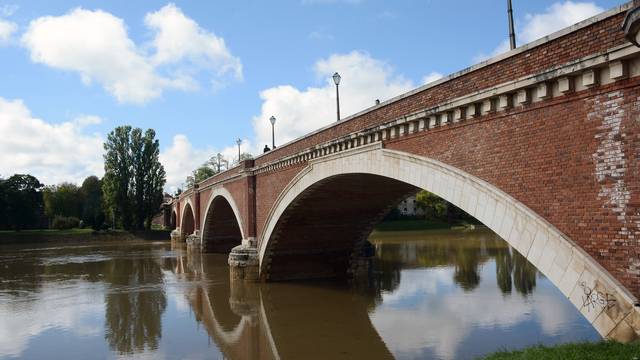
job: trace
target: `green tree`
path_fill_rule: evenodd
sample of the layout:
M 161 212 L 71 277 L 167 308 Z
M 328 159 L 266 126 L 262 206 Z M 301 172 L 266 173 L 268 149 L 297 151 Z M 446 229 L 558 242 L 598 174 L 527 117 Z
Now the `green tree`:
M 194 184 L 198 183 L 216 174 L 218 170 L 210 166 L 208 162 L 193 171 L 192 175 L 187 176 L 186 183 L 186 187 L 190 188 L 194 186 Z
M 102 201 L 102 182 L 97 176 L 88 176 L 83 182 L 80 191 L 82 195 L 83 201 L 82 217 L 81 218 L 85 224 L 90 226 L 96 230 L 100 229 L 105 220 L 105 218 Z
M 42 193 L 41 191 L 43 184 L 38 181 L 38 179 L 30 175 L 16 174 L 2 182 L 7 220 L 7 226 L 17 230 L 36 227 L 39 225 L 39 219 L 43 209 Z
M 7 203 L 7 199 L 5 187 L 5 179 L 1 178 L 0 179 L 0 229 L 6 229 L 8 228 L 8 224 Z
M 140 188 L 143 193 L 140 203 L 136 203 L 136 206 L 141 208 L 140 215 L 140 219 L 145 221 L 137 225 L 140 227 L 144 226 L 149 230 L 153 218 L 158 212 L 162 203 L 164 194 L 163 189 L 166 183 L 166 173 L 159 159 L 159 140 L 155 139 L 155 131 L 149 128 L 145 133 L 143 140 L 142 159 L 145 164 L 143 182 L 144 180 L 144 186 Z
M 58 185 L 53 185 L 45 187 L 43 191 L 43 196 L 45 213 L 51 220 L 56 216 L 81 218 L 83 198 L 79 188 L 74 184 L 66 182 Z
M 159 142 L 155 137 L 155 133 L 151 128 L 143 134 L 140 128 L 133 129 L 129 126 L 116 127 L 109 135 L 104 145 L 106 153 L 104 157 L 105 161 L 105 174 L 102 187 L 105 207 L 107 214 L 114 213 L 125 229 L 149 227 L 153 215 L 157 213 L 162 200 L 163 188 L 166 182 L 166 173 L 159 160 Z
M 441 219 L 446 218 L 449 206 L 449 203 L 445 200 L 430 192 L 422 190 L 416 194 L 416 202 L 417 206 L 423 210 L 425 214 L 425 218 L 430 219 L 436 218 Z
M 104 156 L 104 162 L 105 174 L 103 178 L 103 196 L 105 200 L 105 207 L 107 214 L 116 214 L 123 228 L 130 229 L 131 225 L 130 185 L 132 172 L 132 159 L 130 151 L 131 147 L 130 140 L 131 126 L 120 126 L 115 129 L 108 135 L 107 140 L 104 144 L 104 148 L 106 152 Z

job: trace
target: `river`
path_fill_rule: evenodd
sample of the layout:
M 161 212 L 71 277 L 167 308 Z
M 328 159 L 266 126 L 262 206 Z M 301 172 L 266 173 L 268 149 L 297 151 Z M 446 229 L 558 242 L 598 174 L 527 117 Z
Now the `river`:
M 151 359 L 432 359 L 470 359 L 502 349 L 517 349 L 532 345 L 599 340 L 598 334 L 561 293 L 523 257 L 508 246 L 506 242 L 485 228 L 471 231 L 434 231 L 374 232 L 370 239 L 377 251 L 369 281 L 350 285 L 328 281 L 257 284 L 230 283 L 226 256 L 188 252 L 167 242 L 107 242 L 91 244 L 36 244 L 0 246 L 0 358 L 42 359 L 47 358 L 82 359 L 122 358 Z

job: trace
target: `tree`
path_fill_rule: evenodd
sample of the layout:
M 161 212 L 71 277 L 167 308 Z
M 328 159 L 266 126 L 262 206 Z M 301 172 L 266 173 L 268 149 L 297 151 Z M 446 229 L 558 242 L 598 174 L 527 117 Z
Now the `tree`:
M 8 227 L 7 201 L 7 199 L 5 187 L 5 179 L 1 178 L 0 179 L 0 229 L 7 229 Z
M 106 152 L 104 159 L 105 174 L 103 178 L 103 194 L 105 201 L 105 209 L 112 214 L 117 214 L 118 218 L 125 229 L 131 228 L 131 206 L 129 198 L 130 194 L 130 186 L 132 171 L 132 158 L 130 152 L 131 147 L 130 140 L 131 126 L 120 126 L 115 129 L 108 135 L 107 140 L 104 144 L 104 148 Z
M 82 213 L 82 195 L 77 185 L 68 182 L 45 187 L 43 191 L 43 196 L 45 213 L 51 220 L 56 216 L 80 218 Z
M 202 181 L 216 174 L 217 170 L 205 163 L 195 170 L 193 171 L 192 175 L 187 176 L 186 182 L 186 186 L 189 188 L 193 187 L 193 185 Z
M 143 134 L 140 128 L 133 129 L 129 126 L 121 126 L 113 130 L 108 136 L 107 141 L 104 145 L 106 151 L 105 157 L 105 174 L 102 185 L 105 209 L 115 214 L 125 229 L 149 227 L 152 218 L 159 210 L 163 194 L 163 188 L 166 182 L 166 173 L 159 160 L 159 142 L 155 137 L 155 133 L 151 128 Z
M 423 210 L 425 215 L 425 218 L 429 219 L 438 218 L 445 218 L 449 207 L 449 203 L 445 200 L 430 192 L 423 190 L 416 194 L 416 202 L 417 206 Z
M 36 227 L 39 225 L 39 219 L 43 209 L 42 192 L 40 191 L 44 185 L 38 181 L 38 179 L 30 175 L 16 174 L 2 182 L 7 221 L 7 226 L 17 230 Z
M 82 219 L 85 224 L 90 226 L 96 230 L 100 229 L 105 220 L 105 218 L 102 201 L 102 181 L 95 176 L 88 176 L 83 182 L 80 190 L 83 200 Z

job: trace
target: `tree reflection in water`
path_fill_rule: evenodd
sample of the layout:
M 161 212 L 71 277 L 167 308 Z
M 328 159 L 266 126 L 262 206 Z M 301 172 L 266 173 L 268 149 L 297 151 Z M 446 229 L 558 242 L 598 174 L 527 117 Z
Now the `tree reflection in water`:
M 514 288 L 520 294 L 526 296 L 534 290 L 536 283 L 537 269 L 528 260 L 495 234 L 485 230 L 470 232 L 459 233 L 447 231 L 435 236 L 433 231 L 427 232 L 412 231 L 388 233 L 380 232 L 374 233 L 370 239 L 376 247 L 376 256 L 373 283 L 378 292 L 392 292 L 399 286 L 402 269 L 421 268 L 430 268 L 450 266 L 454 268 L 453 281 L 466 292 L 474 290 L 481 281 L 479 267 L 494 259 L 496 266 L 496 279 L 498 287 L 503 294 L 510 294 Z
M 112 349 L 122 354 L 130 354 L 148 349 L 156 349 L 162 334 L 161 318 L 167 304 L 166 296 L 162 284 L 162 273 L 161 268 L 156 259 L 148 258 L 126 259 L 115 259 L 107 264 L 104 274 L 106 283 L 111 286 L 105 297 L 106 312 L 105 317 L 105 337 Z

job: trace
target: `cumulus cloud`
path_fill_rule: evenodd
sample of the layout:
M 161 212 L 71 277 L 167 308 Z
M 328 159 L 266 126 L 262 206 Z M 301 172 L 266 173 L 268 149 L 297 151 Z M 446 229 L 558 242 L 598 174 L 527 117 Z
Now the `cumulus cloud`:
M 174 64 L 186 59 L 203 67 L 210 69 L 220 76 L 230 72 L 238 79 L 242 79 L 242 66 L 239 59 L 231 55 L 225 43 L 224 39 L 203 29 L 193 20 L 184 15 L 181 10 L 173 4 L 169 4 L 156 12 L 147 14 L 145 18 L 145 24 L 157 33 L 152 42 L 156 51 L 152 58 L 153 63 L 157 65 L 166 64 Z
M 160 160 L 163 165 L 166 172 L 167 182 L 166 187 L 170 192 L 174 192 L 179 187 L 181 187 L 186 177 L 195 169 L 211 157 L 215 153 L 212 148 L 199 149 L 194 147 L 185 134 L 178 134 L 173 137 L 172 144 L 164 151 L 160 155 Z
M 395 73 L 394 69 L 385 62 L 378 60 L 363 52 L 354 51 L 347 54 L 336 54 L 316 62 L 314 69 L 317 79 L 323 79 L 322 85 L 300 89 L 290 85 L 281 85 L 264 90 L 259 94 L 263 102 L 260 114 L 253 119 L 256 151 L 266 144 L 271 144 L 271 126 L 268 120 L 273 114 L 277 119 L 275 128 L 276 136 L 276 146 L 336 121 L 336 101 L 335 86 L 331 77 L 336 70 L 343 77 L 340 86 L 340 105 L 342 118 L 374 105 L 376 99 L 384 100 L 404 93 L 415 87 L 414 83 Z
M 526 14 L 524 20 L 524 25 L 516 28 L 517 39 L 519 44 L 525 44 L 533 41 L 593 16 L 605 10 L 592 2 L 582 2 L 566 1 L 554 3 L 542 13 L 536 14 Z M 505 39 L 489 54 L 482 53 L 474 57 L 474 62 L 479 62 L 501 54 L 509 50 L 509 40 Z
M 173 193 L 179 188 L 184 187 L 184 182 L 187 176 L 213 156 L 219 153 L 232 165 L 236 162 L 238 155 L 237 144 L 220 149 L 209 146 L 200 148 L 193 145 L 185 134 L 178 134 L 173 137 L 171 145 L 160 154 L 160 160 L 164 167 L 167 175 L 166 191 Z M 247 152 L 252 146 L 249 140 L 245 139 L 241 141 L 241 152 Z
M 8 42 L 15 31 L 17 31 L 17 25 L 11 21 L 0 19 L 0 44 L 2 44 Z
M 155 36 L 150 44 L 137 45 L 129 37 L 123 20 L 105 11 L 77 8 L 62 16 L 45 16 L 32 21 L 22 39 L 22 43 L 30 52 L 32 61 L 58 69 L 77 72 L 85 84 L 99 83 L 121 103 L 144 103 L 162 95 L 163 91 L 171 89 L 186 91 L 198 89 L 198 84 L 194 74 L 202 70 L 209 72 L 214 80 L 219 81 L 230 73 L 237 79 L 241 78 L 242 70 L 240 61 L 231 55 L 223 39 L 203 29 L 194 21 L 186 16 L 172 3 L 155 12 L 146 15 L 145 24 Z
M 0 173 L 5 177 L 17 173 L 26 173 L 34 175 L 43 183 L 52 184 L 67 181 L 79 183 L 87 176 L 103 174 L 102 148 L 103 141 L 102 137 L 96 134 L 86 134 L 86 127 L 98 123 L 102 120 L 96 116 L 81 116 L 71 121 L 54 124 L 34 117 L 22 100 L 8 100 L 0 97 L 0 133 L 4 139 L 0 142 Z

